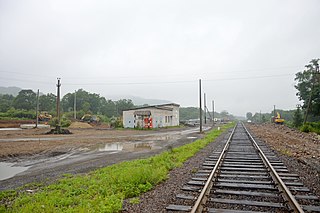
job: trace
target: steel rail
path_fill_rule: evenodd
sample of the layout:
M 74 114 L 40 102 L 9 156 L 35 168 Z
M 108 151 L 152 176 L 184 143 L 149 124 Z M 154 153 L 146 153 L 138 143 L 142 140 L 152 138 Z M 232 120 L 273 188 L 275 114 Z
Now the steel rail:
M 215 165 L 215 166 L 211 172 L 208 179 L 205 184 L 193 207 L 190 212 L 193 213 L 202 212 L 203 205 L 206 201 L 205 197 L 209 194 L 213 184 L 213 181 L 212 181 L 216 174 L 221 163 L 222 163 L 222 159 L 223 159 L 230 144 L 230 142 L 234 134 L 236 128 L 238 124 L 236 124 L 231 133 Z
M 264 163 L 267 168 L 268 168 L 274 182 L 277 183 L 277 186 L 284 199 L 288 202 L 289 208 L 290 208 L 295 212 L 303 213 L 304 212 L 302 208 L 299 204 L 281 179 L 280 177 L 267 158 L 257 143 L 247 129 L 243 123 L 241 123 L 250 139 L 256 148 Z

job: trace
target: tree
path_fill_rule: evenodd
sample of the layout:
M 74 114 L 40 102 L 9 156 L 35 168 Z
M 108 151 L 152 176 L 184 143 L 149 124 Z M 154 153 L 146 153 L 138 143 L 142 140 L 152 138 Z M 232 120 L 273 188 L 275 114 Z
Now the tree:
M 36 93 L 31 90 L 21 90 L 18 95 L 17 95 L 13 101 L 13 105 L 15 109 L 32 110 L 36 108 Z
M 302 114 L 301 113 L 300 107 L 298 104 L 297 109 L 294 114 L 293 117 L 293 124 L 295 128 L 296 126 L 296 128 L 301 126 L 303 122 Z
M 252 120 L 252 116 L 253 116 L 251 112 L 247 112 L 246 115 L 247 120 Z
M 182 106 L 179 110 L 179 118 L 181 121 L 185 121 L 191 119 L 198 119 L 199 117 L 199 108 L 193 107 L 189 107 L 183 108 Z
M 122 112 L 125 110 L 131 109 L 134 108 L 134 104 L 133 104 L 132 100 L 128 99 L 121 99 L 115 102 L 118 116 L 122 116 Z
M 267 119 L 265 114 L 263 114 L 262 117 L 262 123 L 263 123 L 267 122 Z
M 54 94 L 50 93 L 46 94 L 48 95 L 41 95 L 39 98 L 39 110 L 42 111 L 54 112 L 56 108 L 56 96 Z
M 305 66 L 305 70 L 301 72 L 296 73 L 295 81 L 297 81 L 297 83 L 295 87 L 298 91 L 296 94 L 301 102 L 302 101 L 303 101 L 302 108 L 306 109 L 309 103 L 309 98 L 310 100 L 310 110 L 309 108 L 310 113 L 314 116 L 319 116 L 320 114 L 320 86 L 319 61 L 320 59 L 312 59 L 309 64 Z
M 96 114 L 100 113 L 101 107 L 101 99 L 105 98 L 101 98 L 99 94 L 95 94 L 95 93 L 92 94 L 82 89 L 80 89 L 76 92 L 76 101 L 77 111 L 82 110 L 86 112 L 93 112 L 91 113 Z M 61 104 L 62 102 L 62 107 L 65 112 L 69 111 L 73 111 L 74 106 L 75 94 L 75 93 L 67 93 L 62 99 Z
M 101 112 L 104 116 L 105 115 L 110 118 L 110 117 L 117 116 L 117 111 L 116 104 L 111 100 L 105 100 L 104 98 L 104 102 L 102 99 L 101 103 L 102 101 L 101 105 L 102 103 Z
M 9 94 L 1 95 L 0 93 L 0 112 L 5 112 L 9 110 L 12 106 L 14 98 L 14 96 L 12 95 L 7 95 Z

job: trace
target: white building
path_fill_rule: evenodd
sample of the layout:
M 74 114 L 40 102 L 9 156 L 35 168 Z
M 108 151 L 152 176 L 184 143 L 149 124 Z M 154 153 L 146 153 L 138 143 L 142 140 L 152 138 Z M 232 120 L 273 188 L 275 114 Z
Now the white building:
M 179 109 L 180 105 L 173 103 L 168 104 L 158 105 L 153 106 L 149 106 L 123 111 L 123 122 L 124 128 L 158 128 L 172 126 L 179 126 Z

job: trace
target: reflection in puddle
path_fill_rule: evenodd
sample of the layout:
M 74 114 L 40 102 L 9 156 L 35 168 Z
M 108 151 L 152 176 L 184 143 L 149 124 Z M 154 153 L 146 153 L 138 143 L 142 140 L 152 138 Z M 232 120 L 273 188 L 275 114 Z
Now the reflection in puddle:
M 4 180 L 12 177 L 19 173 L 20 173 L 27 170 L 30 167 L 18 167 L 14 166 L 14 163 L 8 163 L 0 162 L 0 180 Z
M 10 131 L 23 130 L 21 128 L 0 128 L 0 131 Z
M 111 143 L 109 144 L 105 144 L 104 147 L 99 148 L 99 151 L 119 151 L 123 149 L 123 145 L 120 143 Z
M 191 136 L 186 138 L 190 139 L 196 139 L 198 137 L 194 137 Z
M 136 151 L 151 150 L 153 146 L 151 143 L 132 143 L 130 144 L 126 144 L 126 146 L 125 150 L 132 151 Z
M 120 150 L 129 151 L 137 151 L 150 150 L 156 147 L 154 145 L 152 142 L 147 142 L 143 143 L 139 142 L 134 143 L 130 142 L 131 143 L 112 143 L 106 144 L 102 147 L 99 148 L 99 151 L 122 151 Z

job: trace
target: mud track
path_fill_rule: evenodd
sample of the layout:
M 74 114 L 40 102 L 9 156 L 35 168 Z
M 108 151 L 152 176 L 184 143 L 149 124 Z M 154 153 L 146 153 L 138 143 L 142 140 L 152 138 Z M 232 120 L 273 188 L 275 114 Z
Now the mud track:
M 179 128 L 152 130 L 118 130 L 94 128 L 88 129 L 70 129 L 73 135 L 46 135 L 47 129 L 16 130 L 12 131 L 0 131 L 0 162 L 6 162 L 15 163 L 14 166 L 29 167 L 26 171 L 18 174 L 11 178 L 0 181 L 0 190 L 13 189 L 31 182 L 42 182 L 46 184 L 52 182 L 66 174 L 73 174 L 86 173 L 98 168 L 129 160 L 148 157 L 166 150 L 189 143 L 204 136 L 198 133 L 198 128 Z

